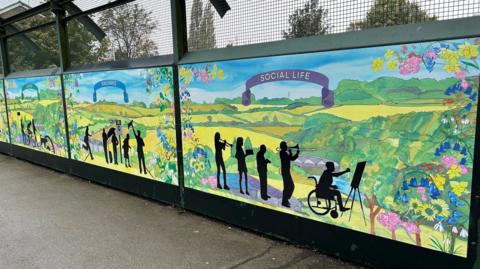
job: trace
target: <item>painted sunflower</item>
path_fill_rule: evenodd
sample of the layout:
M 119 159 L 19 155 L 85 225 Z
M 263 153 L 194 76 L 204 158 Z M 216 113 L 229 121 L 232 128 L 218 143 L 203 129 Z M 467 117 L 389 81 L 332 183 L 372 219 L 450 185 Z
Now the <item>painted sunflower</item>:
M 423 206 L 421 208 L 421 214 L 425 219 L 429 221 L 433 221 L 435 220 L 435 216 L 437 212 L 433 206 L 434 205 L 428 204 L 423 204 Z
M 414 198 L 410 200 L 409 204 L 409 208 L 415 213 L 420 213 L 422 210 L 422 205 L 421 201 L 415 198 Z
M 436 214 L 444 217 L 448 217 L 450 214 L 449 207 L 447 203 L 443 200 L 441 199 L 431 200 L 431 204 L 437 213 Z

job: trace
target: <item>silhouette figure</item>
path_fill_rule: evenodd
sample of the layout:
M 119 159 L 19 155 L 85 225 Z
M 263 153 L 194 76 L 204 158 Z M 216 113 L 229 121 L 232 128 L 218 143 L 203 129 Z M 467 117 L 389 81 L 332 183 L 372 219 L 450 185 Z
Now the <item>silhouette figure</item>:
M 23 144 L 26 144 L 27 139 L 26 138 L 25 128 L 24 125 L 23 120 L 20 119 L 21 126 L 22 140 Z
M 223 173 L 224 188 L 225 190 L 229 190 L 226 179 L 226 170 L 223 158 L 223 154 L 222 151 L 224 151 L 228 142 L 221 140 L 220 132 L 216 132 L 214 136 L 215 150 L 215 159 L 217 170 L 217 188 L 223 188 L 220 184 L 220 169 L 222 169 Z
M 240 193 L 244 194 L 243 190 L 242 189 L 242 174 L 244 175 L 245 181 L 245 186 L 246 194 L 249 195 L 248 188 L 248 177 L 247 173 L 248 171 L 246 163 L 246 156 L 254 154 L 247 151 L 247 155 L 243 150 L 243 144 L 244 142 L 242 137 L 238 137 L 236 143 L 236 151 L 235 158 L 237 158 L 239 177 L 239 183 Z
M 32 124 L 33 134 L 33 138 L 34 140 L 36 145 L 38 145 L 38 143 L 36 139 L 36 132 L 37 130 L 35 124 L 34 119 L 32 119 Z
M 127 167 L 131 167 L 131 165 L 129 155 L 129 149 L 131 148 L 129 144 L 129 141 L 130 137 L 128 133 L 127 132 L 126 137 L 123 141 L 123 145 L 122 146 L 123 150 L 123 154 L 125 161 L 125 166 Z
M 31 129 L 32 122 L 28 122 L 27 126 L 27 130 L 28 136 L 27 134 L 28 141 L 29 146 L 31 143 L 31 138 L 33 133 Z
M 89 154 L 89 155 L 92 161 L 94 159 L 92 154 L 91 149 L 89 142 L 89 136 L 90 138 L 91 134 L 89 134 L 89 126 L 87 126 L 85 131 L 84 138 L 84 145 L 81 146 L 86 150 L 88 150 Z
M 113 132 L 112 139 L 113 152 L 114 164 L 117 165 L 118 165 L 118 161 L 117 157 L 118 153 L 118 148 L 119 142 L 115 132 Z
M 338 190 L 338 188 L 336 185 L 332 185 L 333 183 L 333 177 L 337 177 L 342 175 L 348 172 L 351 172 L 349 168 L 341 172 L 334 173 L 335 168 L 333 162 L 326 162 L 326 170 L 322 174 L 318 183 L 316 187 L 317 195 L 319 197 L 325 197 L 332 200 L 336 200 L 338 204 L 341 212 L 349 210 L 349 208 L 344 207 L 341 196 L 341 194 Z
M 136 131 L 132 123 L 131 127 L 132 125 L 133 132 L 135 136 L 137 144 L 137 151 L 139 165 L 140 173 L 148 174 L 147 173 L 145 162 L 144 150 L 143 149 L 145 145 L 143 138 L 142 139 L 140 130 Z M 142 167 L 143 165 L 143 169 L 142 171 Z
M 262 144 L 259 151 L 256 156 L 257 169 L 259 177 L 260 183 L 260 187 L 261 197 L 263 200 L 267 200 L 271 197 L 267 195 L 267 165 L 272 162 L 269 161 L 271 160 L 266 159 L 265 156 L 266 150 L 266 146 Z
M 105 128 L 103 128 L 102 135 L 102 142 L 104 151 L 105 159 L 107 164 L 109 163 L 108 152 L 108 139 L 107 134 L 105 130 Z
M 290 203 L 289 200 L 293 194 L 294 188 L 294 184 L 293 179 L 290 172 L 291 167 L 290 162 L 296 160 L 299 155 L 299 150 L 297 149 L 296 153 L 293 155 L 291 149 L 288 149 L 287 143 L 283 140 L 280 144 L 280 152 L 279 152 L 281 163 L 281 171 L 283 182 L 284 187 L 282 197 L 282 205 L 286 207 L 290 207 Z

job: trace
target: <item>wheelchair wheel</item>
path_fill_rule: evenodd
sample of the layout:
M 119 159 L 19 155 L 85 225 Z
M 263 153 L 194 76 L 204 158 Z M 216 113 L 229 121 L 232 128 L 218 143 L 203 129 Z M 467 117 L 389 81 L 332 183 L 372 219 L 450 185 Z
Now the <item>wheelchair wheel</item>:
M 330 216 L 334 219 L 336 219 L 338 217 L 338 213 L 337 210 L 334 210 L 330 211 Z
M 331 205 L 330 200 L 326 199 L 318 199 L 316 195 L 316 191 L 312 190 L 308 195 L 308 200 L 307 200 L 309 207 L 315 214 L 320 215 L 325 215 L 330 211 L 330 207 Z

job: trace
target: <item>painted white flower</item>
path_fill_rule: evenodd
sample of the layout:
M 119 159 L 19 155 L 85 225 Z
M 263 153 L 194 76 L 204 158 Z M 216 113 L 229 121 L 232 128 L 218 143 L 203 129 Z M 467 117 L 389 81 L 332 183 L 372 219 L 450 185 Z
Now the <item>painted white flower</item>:
M 460 237 L 467 238 L 468 236 L 468 231 L 466 229 L 462 228 L 460 232 Z
M 445 244 L 446 248 L 449 248 L 451 242 L 450 238 L 446 238 L 444 241 L 444 246 Z
M 464 115 L 461 121 L 462 124 L 466 125 L 470 123 L 469 119 L 465 116 Z
M 448 122 L 448 118 L 445 116 L 444 116 L 441 121 L 443 124 L 447 124 Z
M 454 122 L 455 120 L 453 116 L 451 116 L 450 119 L 451 122 Z
M 461 132 L 460 131 L 456 126 L 453 131 L 454 136 L 455 135 L 457 135 Z
M 458 234 L 458 230 L 456 226 L 453 226 L 452 231 L 454 234 Z
M 434 229 L 439 231 L 442 232 L 444 231 L 444 228 L 441 222 L 438 222 L 438 223 L 434 225 Z

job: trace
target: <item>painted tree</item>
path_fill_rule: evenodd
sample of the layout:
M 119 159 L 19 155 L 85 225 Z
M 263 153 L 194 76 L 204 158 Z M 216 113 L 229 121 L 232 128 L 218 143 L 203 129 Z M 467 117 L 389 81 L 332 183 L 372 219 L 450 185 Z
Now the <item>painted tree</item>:
M 156 55 L 157 47 L 151 37 L 151 33 L 157 28 L 157 24 L 152 18 L 152 11 L 148 11 L 137 4 L 125 4 L 102 12 L 98 20 L 100 27 L 107 33 L 109 41 L 113 49 L 113 53 L 115 60 L 128 59 L 151 56 Z
M 325 34 L 330 27 L 326 19 L 328 11 L 319 5 L 318 0 L 311 0 L 305 4 L 303 8 L 297 9 L 294 13 L 289 16 L 289 23 L 290 27 L 287 31 L 283 31 L 283 38 L 288 39 L 295 38 Z
M 422 10 L 420 6 L 407 0 L 375 0 L 374 4 L 367 13 L 366 19 L 351 23 L 348 30 L 352 31 L 370 28 L 392 26 L 420 22 L 436 20 L 436 17 L 428 15 L 426 11 Z

